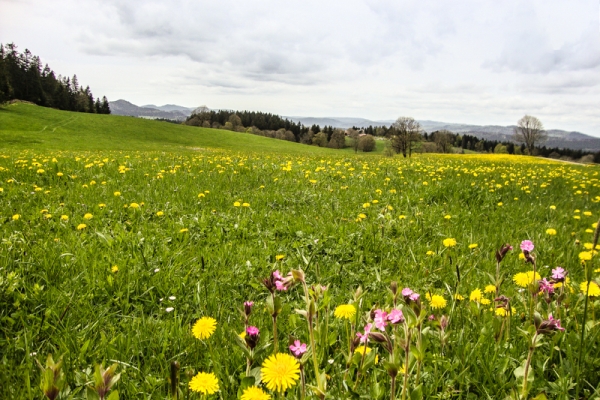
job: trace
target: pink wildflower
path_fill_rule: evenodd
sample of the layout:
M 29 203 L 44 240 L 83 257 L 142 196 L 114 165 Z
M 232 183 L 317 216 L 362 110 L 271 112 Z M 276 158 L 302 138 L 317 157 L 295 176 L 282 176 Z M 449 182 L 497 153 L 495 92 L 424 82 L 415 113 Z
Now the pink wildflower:
M 290 350 L 297 358 L 302 356 L 307 350 L 307 345 L 303 343 L 302 344 L 299 340 L 295 340 L 293 345 L 290 345 L 289 348 Z
M 388 315 L 387 318 L 392 324 L 396 324 L 401 323 L 405 321 L 405 319 L 401 310 L 397 309 L 393 309 Z
M 525 252 L 529 252 L 533 251 L 534 247 L 534 244 L 529 240 L 525 240 L 521 242 L 520 246 L 521 250 Z
M 388 315 L 387 312 L 384 311 L 380 309 L 379 309 L 375 311 L 375 316 L 374 321 L 376 328 L 382 331 L 384 331 L 387 324 L 386 320 Z

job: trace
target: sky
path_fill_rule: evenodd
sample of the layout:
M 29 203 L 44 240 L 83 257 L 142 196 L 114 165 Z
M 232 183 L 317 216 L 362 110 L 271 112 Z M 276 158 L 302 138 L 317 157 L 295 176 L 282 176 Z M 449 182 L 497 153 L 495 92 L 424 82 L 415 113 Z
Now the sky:
M 287 116 L 338 117 L 359 117 L 377 120 L 392 120 L 405 115 L 416 119 L 485 125 L 513 125 L 526 114 L 538 117 L 547 129 L 574 130 L 600 137 L 600 0 L 416 0 L 370 1 L 348 0 L 277 0 L 215 1 L 193 0 L 52 0 L 0 0 L 0 43 L 14 42 L 22 52 L 26 47 L 56 72 L 69 77 L 76 73 L 80 84 L 89 85 L 95 97 L 106 95 L 111 101 L 125 99 L 137 105 L 171 104 L 269 112 Z

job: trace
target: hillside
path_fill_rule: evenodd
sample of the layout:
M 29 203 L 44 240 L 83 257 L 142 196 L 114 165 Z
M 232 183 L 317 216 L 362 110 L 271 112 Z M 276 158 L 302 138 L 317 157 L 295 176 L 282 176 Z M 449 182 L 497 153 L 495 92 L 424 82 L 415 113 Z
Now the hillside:
M 252 135 L 222 130 L 193 127 L 158 121 L 112 115 L 102 115 L 62 111 L 23 103 L 16 103 L 0 108 L 0 149 L 14 149 L 99 150 L 136 150 L 181 151 L 205 148 L 240 150 L 274 153 L 299 154 L 332 154 L 337 151 Z
M 132 116 L 151 119 L 160 119 L 158 118 L 169 119 L 179 121 L 184 121 L 191 113 L 191 111 L 179 106 L 170 105 L 159 107 L 151 105 L 140 107 L 125 100 L 118 100 L 110 103 L 111 113 L 115 115 L 128 116 Z

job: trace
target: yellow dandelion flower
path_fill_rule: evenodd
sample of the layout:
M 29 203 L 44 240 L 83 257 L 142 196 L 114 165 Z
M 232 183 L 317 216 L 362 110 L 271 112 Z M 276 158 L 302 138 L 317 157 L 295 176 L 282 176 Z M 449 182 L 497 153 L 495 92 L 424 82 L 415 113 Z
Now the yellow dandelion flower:
M 520 255 L 518 256 L 520 260 L 524 260 L 525 258 L 525 256 L 522 252 L 518 254 Z
M 463 295 L 457 293 L 457 294 L 454 295 L 454 299 L 458 301 L 460 301 L 464 300 L 464 296 L 461 296 Z
M 279 254 L 275 256 L 276 261 L 279 261 L 285 258 L 285 255 L 281 254 Z
M 476 289 L 472 291 L 469 298 L 470 298 L 470 301 L 479 302 L 481 301 L 482 297 L 482 293 L 480 289 L 478 288 L 476 288 Z
M 260 388 L 255 386 L 250 386 L 245 389 L 243 393 L 242 392 L 241 400 L 270 400 L 271 396 L 265 392 Z
M 359 346 L 354 350 L 355 355 L 356 354 L 364 355 L 363 354 L 367 355 L 373 350 L 369 347 L 366 347 L 363 345 Z M 377 354 L 375 357 L 374 363 L 377 364 L 378 364 L 379 358 Z
M 556 235 L 557 233 L 557 231 L 556 230 L 552 228 L 548 228 L 546 231 L 547 234 L 550 235 Z
M 132 203 L 128 206 L 131 208 L 132 208 L 136 209 L 140 207 L 141 206 L 137 203 Z
M 98 204 L 98 206 L 99 208 L 103 208 L 107 206 L 105 205 L 107 204 L 102 203 Z
M 193 377 L 189 383 L 189 387 L 192 391 L 197 392 L 204 394 L 213 394 L 219 391 L 219 385 L 218 381 L 216 377 L 213 373 L 208 373 L 200 372 L 195 376 Z
M 87 226 L 88 225 L 81 223 L 83 224 L 79 224 L 76 229 L 78 230 L 82 230 L 86 228 Z
M 563 282 L 558 282 L 553 285 L 553 287 L 556 289 L 558 289 L 562 287 L 563 286 Z M 565 279 L 565 282 L 566 286 L 569 286 L 571 279 L 570 281 L 570 277 L 567 276 Z
M 356 309 L 354 305 L 350 304 L 346 304 L 336 307 L 336 308 L 334 312 L 334 316 L 339 319 L 345 319 L 350 320 L 354 317 L 356 313 Z
M 490 300 L 486 298 L 482 298 L 480 302 L 483 305 L 487 305 L 491 304 L 491 301 Z
M 274 391 L 283 392 L 289 388 L 293 387 L 298 382 L 300 370 L 298 361 L 295 358 L 288 354 L 282 353 L 277 353 L 269 357 L 263 362 L 261 371 L 262 375 L 262 379 L 268 389 Z
M 585 211 L 583 214 L 586 216 L 591 216 L 592 214 L 593 213 L 589 211 Z
M 21 216 L 20 214 L 16 214 L 12 216 L 12 220 L 15 221 L 19 220 Z
M 250 207 L 250 204 L 246 202 L 245 202 L 241 205 L 244 207 Z
M 156 213 L 156 217 L 157 216 L 159 217 L 164 215 L 164 212 L 163 211 L 159 211 Z
M 556 206 L 555 205 L 551 205 L 549 208 L 552 210 L 556 210 Z
M 500 203 L 496 203 L 498 204 L 496 205 L 500 207 L 504 205 L 503 204 L 502 202 L 498 202 Z
M 233 206 L 236 207 L 240 207 L 241 205 L 241 203 L 237 201 L 235 202 L 234 202 Z
M 502 308 L 496 308 L 495 311 L 496 316 L 505 317 L 509 315 L 509 313 L 506 309 Z M 514 315 L 516 312 L 516 310 L 513 306 L 511 309 L 511 313 Z
M 590 251 L 583 251 L 585 252 L 580 252 L 578 256 L 581 261 L 588 261 L 592 259 L 592 252 Z
M 485 293 L 495 293 L 496 291 L 496 287 L 493 285 L 487 285 L 484 290 Z
M 67 215 L 61 215 L 60 220 L 63 221 L 67 221 L 69 220 L 69 216 Z
M 121 192 L 117 191 L 115 191 L 114 194 L 115 197 L 117 197 L 121 196 Z
M 590 281 L 588 297 L 596 297 L 600 296 L 600 288 L 596 282 L 592 281 Z M 587 286 L 588 282 L 582 282 L 580 285 L 580 289 L 581 293 L 586 294 L 587 290 Z
M 446 215 L 445 214 L 444 219 L 450 220 L 448 219 L 451 219 L 451 215 Z
M 198 196 L 198 198 L 204 198 L 205 196 L 205 194 L 203 193 L 199 193 Z
M 364 213 L 360 213 L 358 216 L 359 219 L 366 219 L 367 217 Z
M 86 213 L 83 218 L 87 220 L 89 220 L 93 218 L 93 215 L 90 213 Z
M 117 265 L 113 265 L 111 268 L 111 272 L 113 273 L 117 273 L 119 270 L 119 269 Z
M 518 273 L 513 276 L 513 282 L 519 286 L 522 287 L 526 287 L 534 282 L 534 275 L 533 271 L 529 271 L 525 273 L 522 272 Z M 535 280 L 540 280 L 541 278 L 540 274 L 536 272 L 535 275 Z
M 215 331 L 217 322 L 214 318 L 210 317 L 203 317 L 197 320 L 192 329 L 193 335 L 198 339 L 208 339 Z
M 62 172 L 58 172 L 56 175 L 59 177 L 62 177 L 64 174 Z
M 402 220 L 402 219 L 406 219 L 406 216 L 404 215 L 400 215 L 398 218 Z
M 435 255 L 435 252 L 431 250 L 428 250 L 426 253 L 426 255 L 430 256 Z
M 188 228 L 184 228 L 180 229 L 179 233 L 185 233 L 189 231 Z
M 364 203 L 363 206 L 363 208 L 368 208 L 372 205 L 371 204 L 367 202 L 368 203 Z
M 473 244 L 469 244 L 468 248 L 470 249 L 474 249 L 478 247 L 478 244 L 476 243 L 471 243 Z
M 432 295 L 431 298 L 430 302 L 430 306 L 434 309 L 439 309 L 444 308 L 447 304 L 447 302 L 442 295 Z
M 46 213 L 45 215 L 44 213 L 44 218 L 47 219 L 48 219 L 52 218 L 52 214 Z
M 453 238 L 448 238 L 443 240 L 443 245 L 446 247 L 454 247 L 457 243 L 455 239 Z

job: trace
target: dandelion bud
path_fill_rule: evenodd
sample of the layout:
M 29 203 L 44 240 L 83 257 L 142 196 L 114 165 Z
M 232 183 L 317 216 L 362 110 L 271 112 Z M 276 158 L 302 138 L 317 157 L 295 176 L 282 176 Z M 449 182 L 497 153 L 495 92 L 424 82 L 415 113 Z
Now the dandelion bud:
M 259 330 L 257 327 L 253 326 L 248 326 L 246 330 L 246 335 L 244 339 L 245 339 L 246 343 L 251 350 L 255 348 L 258 343 L 259 339 Z

